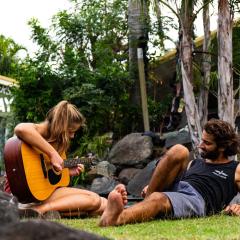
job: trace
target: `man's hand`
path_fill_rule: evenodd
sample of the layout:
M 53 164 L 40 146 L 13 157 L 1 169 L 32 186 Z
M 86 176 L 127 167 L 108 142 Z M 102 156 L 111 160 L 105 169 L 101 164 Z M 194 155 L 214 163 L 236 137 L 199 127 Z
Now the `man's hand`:
M 84 172 L 84 165 L 82 164 L 78 164 L 77 166 L 69 169 L 69 172 L 70 176 L 77 176 L 81 173 Z
M 146 185 L 143 189 L 141 193 L 141 195 L 144 199 L 145 198 L 148 187 L 148 185 Z
M 231 215 L 233 215 L 240 216 L 240 204 L 231 204 L 233 205 L 229 205 L 224 209 L 224 213 Z

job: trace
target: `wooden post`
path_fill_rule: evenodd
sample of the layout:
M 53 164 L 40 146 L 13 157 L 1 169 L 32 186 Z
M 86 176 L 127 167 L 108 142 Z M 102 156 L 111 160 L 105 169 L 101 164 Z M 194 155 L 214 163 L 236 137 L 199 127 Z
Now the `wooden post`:
M 137 51 L 138 60 L 139 78 L 140 82 L 141 98 L 142 110 L 144 126 L 144 131 L 148 131 L 150 130 L 149 123 L 148 111 L 147 102 L 146 86 L 145 79 L 144 65 L 143 58 L 143 52 L 142 48 L 138 48 Z

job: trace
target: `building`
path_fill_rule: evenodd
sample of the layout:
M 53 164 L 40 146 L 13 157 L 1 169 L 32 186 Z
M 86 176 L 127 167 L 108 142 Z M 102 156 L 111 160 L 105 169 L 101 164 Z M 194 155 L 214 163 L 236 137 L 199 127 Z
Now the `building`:
M 11 119 L 11 104 L 13 99 L 10 92 L 10 88 L 18 83 L 15 79 L 14 79 L 0 75 L 0 170 L 4 169 L 3 168 L 3 149 L 6 141 L 10 134 L 11 122 L 10 117 Z

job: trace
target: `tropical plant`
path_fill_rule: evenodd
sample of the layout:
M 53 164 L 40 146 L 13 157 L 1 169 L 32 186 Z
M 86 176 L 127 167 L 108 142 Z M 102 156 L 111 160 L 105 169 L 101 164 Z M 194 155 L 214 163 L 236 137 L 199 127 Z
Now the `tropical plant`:
M 160 132 L 161 135 L 163 128 L 163 126 L 164 122 L 168 112 L 169 112 L 169 108 L 172 97 L 173 96 L 169 93 L 170 94 L 166 94 L 165 98 L 161 101 L 157 101 L 153 100 L 150 96 L 148 99 L 149 117 L 150 124 L 151 126 L 151 130 L 152 128 L 154 132 Z
M 129 103 L 129 85 L 127 67 L 127 34 L 127 24 L 125 20 L 125 15 L 127 7 L 127 1 L 110 1 L 102 0 L 94 1 L 87 0 L 83 1 L 72 1 L 74 5 L 73 11 L 64 11 L 60 12 L 53 17 L 52 26 L 48 29 L 43 28 L 36 19 L 31 19 L 29 23 L 32 29 L 32 39 L 40 47 L 33 58 L 28 57 L 21 66 L 21 70 L 18 74 L 19 83 L 19 87 L 12 90 L 15 97 L 13 104 L 15 113 L 20 121 L 41 121 L 48 109 L 61 99 L 67 99 L 79 107 L 88 120 L 88 134 L 93 137 L 96 133 L 100 135 L 108 131 L 112 131 L 125 134 L 129 129 L 130 122 L 127 120 L 129 116 L 128 112 L 122 112 Z M 123 121 L 128 122 L 126 126 Z
M 88 135 L 84 135 L 83 137 L 78 140 L 76 149 L 72 154 L 73 157 L 83 157 L 81 156 L 91 157 L 97 162 L 106 158 L 112 144 L 112 141 L 113 133 L 111 132 L 104 134 L 100 136 L 89 137 Z M 78 185 L 76 184 L 84 185 L 87 183 L 89 175 L 88 174 L 88 170 L 92 170 L 90 169 L 86 169 L 86 171 L 82 173 L 78 176 L 72 178 L 72 185 Z
M 24 47 L 16 43 L 13 39 L 4 37 L 3 35 L 0 35 L 0 74 L 3 75 L 8 76 L 12 76 L 17 69 L 17 65 L 20 60 L 18 53 L 21 51 L 19 50 L 26 50 Z
M 10 77 L 14 77 L 16 73 L 17 73 L 19 69 L 18 67 L 20 63 L 20 59 L 19 54 L 21 50 L 24 50 L 24 48 L 15 42 L 13 39 L 4 37 L 3 35 L 0 35 L 0 75 L 2 75 Z M 3 167 L 3 154 L 3 149 L 6 139 L 10 136 L 15 122 L 13 117 L 11 113 L 4 113 L 0 112 L 0 164 L 0 168 Z M 9 87 L 3 86 L 1 84 L 1 88 L 0 97 L 2 98 L 3 104 L 7 104 L 5 102 L 5 98 L 8 98 L 9 102 L 11 97 Z

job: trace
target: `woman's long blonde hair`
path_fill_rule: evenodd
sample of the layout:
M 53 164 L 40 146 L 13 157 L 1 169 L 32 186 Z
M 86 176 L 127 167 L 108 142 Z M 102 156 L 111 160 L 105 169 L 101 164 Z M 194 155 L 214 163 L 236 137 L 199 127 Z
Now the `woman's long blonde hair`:
M 46 116 L 46 121 L 48 121 L 48 134 L 47 141 L 51 143 L 54 143 L 54 145 L 58 152 L 61 153 L 67 150 L 69 146 L 70 142 L 69 135 L 68 133 L 70 128 L 77 124 L 82 128 L 85 124 L 85 119 L 76 106 L 72 104 L 65 100 L 61 101 L 57 105 L 50 109 Z

